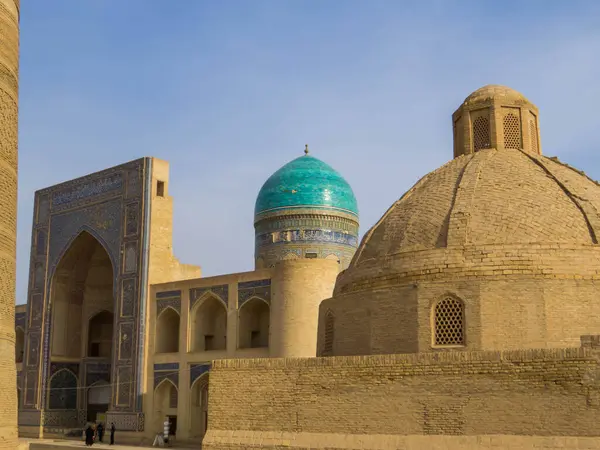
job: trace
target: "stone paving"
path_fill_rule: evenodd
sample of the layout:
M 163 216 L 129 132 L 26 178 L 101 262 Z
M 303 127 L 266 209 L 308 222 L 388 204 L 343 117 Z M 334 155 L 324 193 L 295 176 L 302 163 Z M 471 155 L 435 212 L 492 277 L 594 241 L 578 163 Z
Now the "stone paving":
M 28 440 L 22 439 L 20 442 L 24 444 L 29 444 L 29 450 L 46 450 L 68 448 L 85 448 L 85 443 L 81 440 L 54 440 L 56 439 L 48 440 L 43 439 L 37 440 Z M 101 444 L 97 443 L 91 448 L 110 449 L 108 448 L 123 450 L 138 450 L 144 448 L 154 448 L 149 445 L 140 446 L 122 445 L 115 445 L 111 446 L 105 443 Z M 187 449 L 189 450 L 193 448 L 198 449 L 201 447 L 183 447 L 175 444 L 172 448 Z

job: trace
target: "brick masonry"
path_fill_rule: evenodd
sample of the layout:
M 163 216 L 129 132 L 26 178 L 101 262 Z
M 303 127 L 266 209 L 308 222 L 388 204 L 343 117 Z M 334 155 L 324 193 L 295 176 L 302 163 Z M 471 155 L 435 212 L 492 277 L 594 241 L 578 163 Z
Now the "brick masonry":
M 19 5 L 13 0 L 0 0 L 0 371 L 3 381 L 0 391 L 0 449 L 14 449 L 18 447 L 17 428 L 17 396 L 15 354 L 15 298 L 16 264 L 17 171 L 18 89 L 19 47 Z
M 262 438 L 261 448 L 280 448 L 289 445 L 301 448 L 348 448 L 399 448 L 394 443 L 407 442 L 411 435 L 469 436 L 469 438 L 437 438 L 450 444 L 441 448 L 459 448 L 456 443 L 470 444 L 475 449 L 474 441 L 491 446 L 492 435 L 547 436 L 545 448 L 551 448 L 557 436 L 572 437 L 594 437 L 600 435 L 597 425 L 600 418 L 600 371 L 599 354 L 595 348 L 574 348 L 497 352 L 463 352 L 319 358 L 214 361 L 210 383 L 209 431 L 203 445 L 204 449 L 216 450 L 255 447 Z M 572 438 L 573 448 L 583 448 Z M 361 442 L 365 447 L 347 446 Z M 474 436 L 491 435 L 477 440 Z

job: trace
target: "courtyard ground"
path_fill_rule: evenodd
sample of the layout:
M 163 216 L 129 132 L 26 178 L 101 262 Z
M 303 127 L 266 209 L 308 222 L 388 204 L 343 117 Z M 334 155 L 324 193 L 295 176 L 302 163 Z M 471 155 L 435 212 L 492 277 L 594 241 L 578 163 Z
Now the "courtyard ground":
M 21 439 L 21 443 L 27 443 L 30 445 L 29 450 L 43 450 L 77 448 L 87 448 L 82 440 L 69 440 L 47 439 L 33 440 Z M 138 450 L 144 448 L 155 448 L 157 447 L 145 446 L 115 445 L 111 446 L 106 443 L 96 443 L 92 448 L 100 449 L 107 448 L 105 449 L 132 450 Z M 175 444 L 172 448 L 185 449 L 190 450 L 193 448 L 197 450 L 201 447 L 191 447 L 179 446 Z

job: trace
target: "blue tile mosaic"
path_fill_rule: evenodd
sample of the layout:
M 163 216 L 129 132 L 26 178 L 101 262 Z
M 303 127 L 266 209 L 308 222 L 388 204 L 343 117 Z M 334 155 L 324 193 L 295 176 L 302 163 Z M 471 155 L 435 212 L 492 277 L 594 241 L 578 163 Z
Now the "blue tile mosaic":
M 285 165 L 273 174 L 262 187 L 258 195 L 255 206 L 255 215 L 265 212 L 282 209 L 305 207 L 311 207 L 344 211 L 358 216 L 358 209 L 357 202 L 351 187 L 342 176 L 327 164 L 307 154 L 307 155 L 297 158 Z
M 346 245 L 354 247 L 358 246 L 358 237 L 347 233 L 321 229 L 308 229 L 306 230 L 288 230 L 261 234 L 256 237 L 256 245 L 261 246 L 282 243 L 293 242 L 297 243 L 302 242 L 330 243 Z
M 158 364 L 154 364 L 154 371 L 168 371 L 179 370 L 179 363 L 162 363 Z
M 210 371 L 211 365 L 210 363 L 203 363 L 201 364 L 194 364 L 190 366 L 190 386 L 201 376 L 206 373 Z
M 194 288 L 190 289 L 190 300 L 189 304 L 191 310 L 199 299 L 208 292 L 210 292 L 223 301 L 227 306 L 228 302 L 228 284 L 223 284 L 225 285 L 209 286 L 210 287 Z
M 170 291 L 158 292 L 156 293 L 156 297 L 157 299 L 168 298 L 181 297 L 181 290 L 172 290 L 174 291 Z
M 238 307 L 240 307 L 247 301 L 253 297 L 257 297 L 267 301 L 270 305 L 271 295 L 271 279 L 264 279 L 262 280 L 257 280 L 246 282 L 242 282 L 238 283 Z

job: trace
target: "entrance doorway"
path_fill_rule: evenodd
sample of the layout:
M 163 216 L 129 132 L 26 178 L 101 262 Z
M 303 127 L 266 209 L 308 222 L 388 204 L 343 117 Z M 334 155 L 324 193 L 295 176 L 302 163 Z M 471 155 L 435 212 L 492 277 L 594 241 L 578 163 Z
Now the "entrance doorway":
M 111 386 L 105 381 L 101 381 L 89 387 L 87 395 L 87 421 L 92 422 L 97 421 L 101 421 L 109 407 L 111 392 Z

